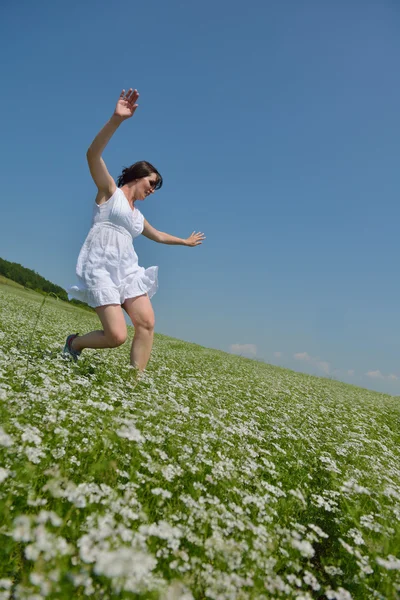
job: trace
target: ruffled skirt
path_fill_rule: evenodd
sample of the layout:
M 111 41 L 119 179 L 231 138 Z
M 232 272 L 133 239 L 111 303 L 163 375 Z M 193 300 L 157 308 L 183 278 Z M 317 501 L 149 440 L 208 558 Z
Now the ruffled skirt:
M 158 266 L 153 266 L 146 269 L 138 265 L 138 258 L 132 244 L 132 237 L 124 228 L 108 223 L 100 223 L 93 226 L 86 239 L 79 255 L 76 270 L 78 284 L 68 288 L 68 298 L 82 301 L 94 308 L 111 304 L 123 304 L 125 300 L 146 294 L 151 298 L 158 289 Z

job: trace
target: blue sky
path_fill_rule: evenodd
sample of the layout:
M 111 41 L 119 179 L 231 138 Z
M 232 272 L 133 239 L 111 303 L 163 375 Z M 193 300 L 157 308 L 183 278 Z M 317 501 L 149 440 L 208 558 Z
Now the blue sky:
M 93 1 L 63 3 L 46 0 L 33 4 L 27 0 L 17 3 L 3 2 L 0 9 L 0 47 L 2 51 L 0 108 L 2 116 L 0 146 L 3 217 L 0 221 L 0 256 L 33 269 L 64 288 L 74 283 L 76 258 L 90 225 L 95 189 L 86 165 L 85 153 L 94 136 L 111 115 L 122 88 L 136 87 L 141 94 L 136 115 L 120 127 L 103 155 L 111 174 L 117 178 L 122 167 L 142 159 L 151 161 L 163 175 L 164 187 L 139 207 L 155 228 L 185 238 L 194 230 L 206 232 L 205 244 L 194 248 L 159 245 L 141 236 L 134 244 L 142 266 L 159 265 L 159 291 L 153 298 L 158 332 L 206 346 L 239 353 L 285 367 L 400 395 L 399 236 L 400 87 L 398 69 L 400 54 L 400 6 L 398 2 L 358 0 L 332 2 L 285 0 L 280 2 L 221 0 L 151 2 Z

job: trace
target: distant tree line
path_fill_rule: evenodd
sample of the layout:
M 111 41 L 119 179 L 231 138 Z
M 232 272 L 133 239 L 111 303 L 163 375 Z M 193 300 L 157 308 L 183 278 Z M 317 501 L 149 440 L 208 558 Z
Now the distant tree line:
M 58 296 L 61 300 L 68 301 L 83 308 L 92 309 L 86 304 L 77 300 L 73 300 L 69 301 L 67 293 L 64 289 L 47 280 L 33 270 L 24 267 L 17 263 L 10 262 L 4 259 L 0 258 L 0 274 L 22 285 L 26 288 L 31 289 L 42 294 L 46 294 L 51 292 Z

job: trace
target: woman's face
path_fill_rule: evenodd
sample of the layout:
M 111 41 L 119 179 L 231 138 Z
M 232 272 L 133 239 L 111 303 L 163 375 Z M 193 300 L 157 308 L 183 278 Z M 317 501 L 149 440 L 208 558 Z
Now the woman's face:
M 143 177 L 137 180 L 136 179 L 136 184 L 135 195 L 137 200 L 143 200 L 150 194 L 154 193 L 155 189 L 154 189 L 157 182 L 157 176 L 155 173 L 151 173 L 149 176 Z

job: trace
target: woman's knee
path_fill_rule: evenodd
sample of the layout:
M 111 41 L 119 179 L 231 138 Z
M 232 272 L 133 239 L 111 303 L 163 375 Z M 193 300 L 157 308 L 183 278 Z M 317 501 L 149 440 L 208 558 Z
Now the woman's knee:
M 154 331 L 155 324 L 155 320 L 154 315 L 149 315 L 145 317 L 142 317 L 139 321 L 138 319 L 134 325 L 135 329 L 141 329 L 151 333 Z
M 123 307 L 128 314 L 136 331 L 140 330 L 144 332 L 153 333 L 155 325 L 155 321 L 154 312 L 148 295 L 146 294 L 133 299 L 129 299 L 124 303 Z
M 111 348 L 120 346 L 125 343 L 125 342 L 127 338 L 127 331 L 125 330 L 114 330 L 116 331 L 111 331 L 106 334 L 106 338 Z

